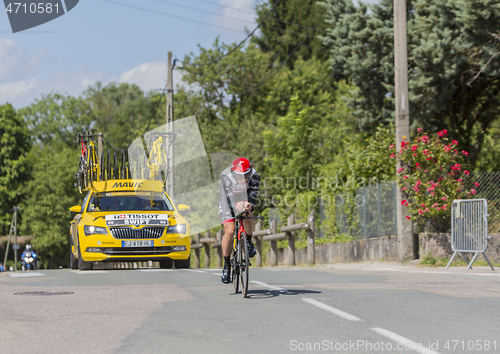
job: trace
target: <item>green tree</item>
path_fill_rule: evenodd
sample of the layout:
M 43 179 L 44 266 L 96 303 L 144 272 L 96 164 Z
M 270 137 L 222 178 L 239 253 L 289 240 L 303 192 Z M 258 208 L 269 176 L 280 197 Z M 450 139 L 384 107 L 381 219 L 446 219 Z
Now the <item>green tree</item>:
M 293 0 L 291 1 L 282 1 L 276 5 L 273 11 L 266 19 L 260 27 L 260 35 L 252 40 L 265 52 L 269 52 L 273 54 L 273 59 L 281 63 L 285 60 L 289 68 L 293 68 L 295 61 L 299 58 L 306 60 L 315 57 L 323 61 L 328 60 L 328 52 L 326 47 L 322 43 L 319 34 L 325 34 L 326 22 L 324 21 L 325 15 L 324 9 L 319 6 L 315 0 Z M 276 0 L 271 0 L 257 6 L 257 13 L 258 17 L 256 21 L 260 23 L 269 12 Z
M 84 93 L 84 98 L 92 108 L 92 127 L 103 132 L 110 143 L 118 149 L 126 149 L 131 142 L 147 129 L 152 129 L 161 124 L 165 124 L 165 116 L 160 116 L 158 108 L 160 95 L 156 93 L 145 94 L 137 85 L 125 83 L 117 84 L 113 82 L 103 87 L 99 82 L 89 88 Z
M 475 166 L 474 170 L 478 172 L 491 172 L 500 171 L 500 161 L 497 156 L 500 156 L 500 144 L 498 143 L 500 140 L 500 119 L 496 119 L 491 125 L 485 134 L 483 146 L 481 152 L 478 156 Z
M 46 95 L 42 95 L 41 99 L 36 99 L 34 103 L 24 108 L 19 110 L 19 114 L 23 116 L 30 129 L 31 135 L 36 141 L 43 145 L 48 144 L 56 140 L 64 143 L 68 146 L 77 148 L 75 142 L 77 133 L 90 128 L 94 119 L 91 105 L 82 97 L 76 97 L 57 94 L 50 94 Z
M 498 33 L 500 28 L 500 0 L 457 1 L 439 0 L 408 0 L 408 59 L 410 112 L 414 127 L 421 126 L 432 133 L 447 128 L 452 137 L 460 142 L 471 153 L 470 160 L 474 164 L 483 145 L 485 131 L 498 116 L 497 109 L 500 102 L 500 67 L 496 65 L 484 66 L 498 50 L 498 39 L 490 33 Z M 350 0 L 329 0 L 322 3 L 328 12 L 329 34 L 323 37 L 324 43 L 331 47 L 331 58 L 332 70 L 338 75 L 348 77 L 359 89 L 350 104 L 364 128 L 370 130 L 380 122 L 393 121 L 394 108 L 394 71 L 393 0 L 382 0 L 380 4 L 370 5 L 370 12 L 365 4 L 355 8 Z
M 39 254 L 42 267 L 54 268 L 67 265 L 69 252 L 69 227 L 72 216 L 68 209 L 73 205 L 80 204 L 83 197 L 74 186 L 75 163 L 79 155 L 79 150 L 68 146 L 63 142 L 55 139 L 43 145 L 36 144 L 29 154 L 29 158 L 33 163 L 32 179 L 26 184 L 26 197 L 22 205 L 23 221 L 20 232 L 24 234 L 35 236 L 32 244 Z
M 18 115 L 10 104 L 0 105 L 0 211 L 2 211 L 0 218 L 0 227 L 4 235 L 7 232 L 12 218 L 12 208 L 20 203 L 23 199 L 25 195 L 23 187 L 30 177 L 30 165 L 27 156 L 31 146 L 28 128 L 19 114 Z

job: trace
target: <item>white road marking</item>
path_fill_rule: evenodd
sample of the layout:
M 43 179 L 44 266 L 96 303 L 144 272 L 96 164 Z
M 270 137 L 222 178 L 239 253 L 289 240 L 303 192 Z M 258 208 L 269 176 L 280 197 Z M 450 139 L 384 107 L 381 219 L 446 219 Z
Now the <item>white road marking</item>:
M 264 287 L 265 287 L 271 290 L 282 292 L 289 292 L 287 291 L 289 290 L 285 289 L 270 285 L 266 283 L 258 281 L 251 281 L 251 282 L 261 286 Z
M 206 273 L 206 272 L 201 270 L 187 269 L 183 269 L 184 271 L 195 272 L 202 273 Z
M 85 271 L 75 270 L 71 270 L 70 272 L 81 275 L 82 274 L 94 274 L 105 273 L 109 273 L 109 271 L 99 270 L 91 270 Z
M 9 273 L 10 276 L 16 278 L 34 277 L 42 277 L 47 275 L 43 273 L 29 272 L 24 272 L 22 273 Z
M 406 348 L 411 348 L 409 349 L 422 354 L 439 354 L 439 352 L 434 351 L 418 343 L 412 341 L 406 338 L 387 330 L 380 328 L 369 328 L 379 334 L 396 342 L 402 345 Z
M 324 310 L 332 313 L 336 315 L 344 318 L 351 321 L 363 321 L 363 320 L 357 317 L 340 310 L 320 302 L 316 300 L 307 298 L 303 298 L 302 300 Z
M 171 269 L 135 269 L 136 271 L 149 272 L 165 272 L 165 271 L 169 272 L 170 271 L 174 271 Z

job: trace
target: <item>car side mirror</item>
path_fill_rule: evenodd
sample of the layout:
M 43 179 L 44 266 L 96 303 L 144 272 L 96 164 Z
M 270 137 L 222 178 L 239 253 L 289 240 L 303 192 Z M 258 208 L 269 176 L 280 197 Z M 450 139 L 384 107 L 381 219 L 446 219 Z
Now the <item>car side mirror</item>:
M 183 204 L 179 204 L 178 206 L 178 210 L 180 211 L 184 211 L 191 210 L 190 206 Z
M 69 207 L 70 212 L 74 213 L 75 214 L 81 214 L 82 212 L 81 207 L 80 205 L 76 205 L 74 206 L 70 208 Z

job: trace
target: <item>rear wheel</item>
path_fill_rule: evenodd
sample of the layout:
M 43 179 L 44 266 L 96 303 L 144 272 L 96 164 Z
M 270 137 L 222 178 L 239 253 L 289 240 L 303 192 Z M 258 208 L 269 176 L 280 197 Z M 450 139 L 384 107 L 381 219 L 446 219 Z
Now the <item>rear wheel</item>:
M 101 181 L 105 180 L 104 163 L 104 154 L 101 153 L 99 165 L 99 177 L 100 181 Z
M 117 154 L 118 153 L 114 152 L 114 156 L 113 173 L 113 179 L 119 179 L 119 170 L 118 163 Z
M 108 148 L 107 158 L 106 179 L 107 180 L 108 180 L 112 179 L 111 168 L 111 158 L 109 149 Z
M 242 232 L 242 236 L 239 241 L 240 247 L 239 246 L 240 258 L 240 266 L 241 288 L 243 297 L 246 299 L 248 291 L 249 267 L 249 258 L 247 241 L 246 234 Z
M 175 268 L 178 269 L 186 269 L 190 268 L 190 256 L 185 260 L 174 260 Z
M 165 259 L 160 261 L 159 262 L 160 268 L 165 269 L 171 269 L 173 267 L 174 261 L 172 259 L 168 258 Z
M 88 169 L 89 173 L 88 174 L 90 186 L 96 179 L 95 166 L 94 156 L 94 152 L 92 146 L 89 146 L 88 149 L 88 160 L 89 164 Z
M 88 262 L 83 260 L 81 253 L 80 245 L 78 243 L 78 269 L 82 271 L 83 270 L 92 270 L 93 268 L 93 262 Z
M 121 172 L 121 178 L 123 179 L 127 179 L 128 177 L 126 172 L 126 168 L 125 153 L 126 152 L 122 151 Z

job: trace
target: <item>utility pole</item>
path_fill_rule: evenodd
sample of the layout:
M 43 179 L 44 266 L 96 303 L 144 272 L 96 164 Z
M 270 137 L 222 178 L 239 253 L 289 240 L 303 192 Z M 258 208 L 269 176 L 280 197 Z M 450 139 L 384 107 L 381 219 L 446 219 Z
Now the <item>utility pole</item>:
M 395 120 L 396 134 L 396 149 L 400 149 L 402 140 L 410 141 L 410 121 L 408 91 L 408 74 L 407 51 L 407 35 L 406 0 L 394 0 L 394 36 L 395 58 L 395 98 L 396 116 Z M 409 215 L 406 206 L 401 205 L 403 195 L 399 186 L 396 193 L 397 199 L 397 207 L 396 205 L 397 219 L 398 251 L 398 260 L 401 262 L 414 258 L 414 246 L 412 225 L 412 221 L 406 217 Z M 399 161 L 396 166 L 398 170 L 402 167 Z
M 168 50 L 168 63 L 167 80 L 166 109 L 166 121 L 167 133 L 174 134 L 173 123 L 173 85 L 172 52 Z M 173 173 L 174 163 L 173 165 L 174 159 L 173 145 L 172 140 L 173 136 L 171 135 L 166 137 L 166 147 L 168 155 L 168 161 L 166 181 L 166 190 L 168 195 L 172 198 L 174 197 L 174 177 Z
M 6 264 L 8 256 L 10 245 L 12 233 L 14 229 L 14 214 L 11 222 L 11 226 L 10 226 L 8 239 L 5 251 L 4 263 L 3 263 L 6 268 Z M 15 208 L 14 211 L 15 213 Z

